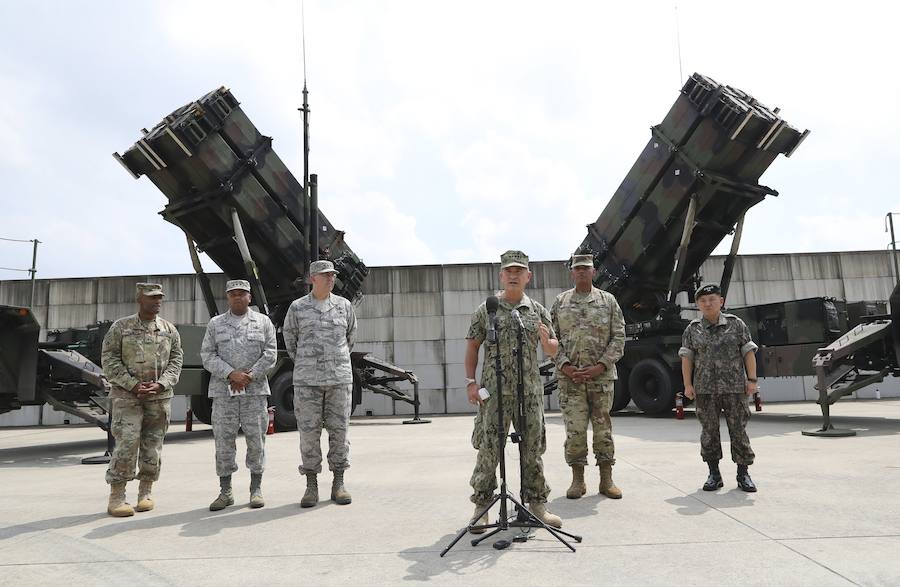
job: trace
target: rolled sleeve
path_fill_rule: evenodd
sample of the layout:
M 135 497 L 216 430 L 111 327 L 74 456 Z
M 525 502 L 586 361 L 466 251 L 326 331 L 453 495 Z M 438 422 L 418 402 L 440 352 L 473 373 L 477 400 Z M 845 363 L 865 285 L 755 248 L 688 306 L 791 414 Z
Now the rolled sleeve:
M 683 346 L 679 348 L 678 354 L 679 356 L 693 360 L 694 358 L 694 351 L 686 347 Z
M 753 342 L 754 341 L 750 341 L 746 343 L 741 347 L 741 355 L 743 356 L 750 352 L 756 352 L 758 349 L 758 345 Z

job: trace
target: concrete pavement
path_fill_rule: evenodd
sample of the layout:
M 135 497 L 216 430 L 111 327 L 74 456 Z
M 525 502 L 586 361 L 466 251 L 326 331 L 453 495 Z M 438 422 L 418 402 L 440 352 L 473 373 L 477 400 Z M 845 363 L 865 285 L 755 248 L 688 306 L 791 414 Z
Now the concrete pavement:
M 814 403 L 768 405 L 752 418 L 749 430 L 758 463 L 750 469 L 760 493 L 748 495 L 735 488 L 733 464 L 722 462 L 726 488 L 712 494 L 699 490 L 707 472 L 699 457 L 699 427 L 689 411 L 686 421 L 624 414 L 613 419 L 618 462 L 613 472 L 625 498 L 617 501 L 597 496 L 597 468 L 588 470 L 589 495 L 577 501 L 564 498 L 570 475 L 561 455 L 564 432 L 559 414 L 548 413 L 545 470 L 552 489 L 549 509 L 563 518 L 564 529 L 585 537 L 573 554 L 542 530 L 533 539 L 501 551 L 491 548 L 492 538 L 475 549 L 464 538 L 442 559 L 438 555 L 472 514 L 468 482 L 476 454 L 469 444 L 472 416 L 440 417 L 425 425 L 404 426 L 399 419 L 354 419 L 351 429 L 351 467 L 346 476 L 354 504 L 339 507 L 326 500 L 313 509 L 298 508 L 304 484 L 298 474 L 298 440 L 295 432 L 267 437 L 268 464 L 263 486 L 267 504 L 262 510 L 247 509 L 249 473 L 243 469 L 235 475 L 236 505 L 216 514 L 207 509 L 217 492 L 211 431 L 204 425 L 187 434 L 173 424 L 163 454 L 163 475 L 155 490 L 156 510 L 119 520 L 105 515 L 104 466 L 80 465 L 80 458 L 104 451 L 101 432 L 91 427 L 0 429 L 0 584 L 183 585 L 305 584 L 384 585 L 408 581 L 434 584 L 627 585 L 897 585 L 900 578 L 900 400 L 839 402 L 835 409 L 835 425 L 857 429 L 858 437 L 836 439 L 803 437 L 799 432 L 819 425 L 818 410 Z M 507 454 L 512 489 L 518 489 L 518 457 L 510 447 Z M 326 498 L 331 474 L 325 473 L 319 481 Z M 128 486 L 132 504 L 138 485 Z

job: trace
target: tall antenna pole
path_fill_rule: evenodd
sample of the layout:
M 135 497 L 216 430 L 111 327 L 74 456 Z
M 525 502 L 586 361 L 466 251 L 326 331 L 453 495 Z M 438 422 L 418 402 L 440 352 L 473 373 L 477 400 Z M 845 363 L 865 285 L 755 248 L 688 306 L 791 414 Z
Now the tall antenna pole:
M 677 51 L 678 58 L 679 76 L 679 86 L 684 85 L 684 78 L 682 70 L 682 58 L 681 54 L 680 33 L 680 28 L 678 16 L 678 8 L 676 3 L 674 10 L 675 14 L 676 33 Z
M 302 51 L 303 67 L 303 102 L 301 110 L 303 114 L 303 188 L 304 198 L 303 205 L 305 212 L 305 227 L 306 253 L 307 257 L 305 265 L 308 266 L 310 262 L 317 259 L 317 251 L 312 251 L 310 247 L 312 240 L 310 232 L 314 221 L 312 208 L 310 204 L 309 177 L 309 112 L 306 64 L 305 37 L 305 2 L 301 2 Z

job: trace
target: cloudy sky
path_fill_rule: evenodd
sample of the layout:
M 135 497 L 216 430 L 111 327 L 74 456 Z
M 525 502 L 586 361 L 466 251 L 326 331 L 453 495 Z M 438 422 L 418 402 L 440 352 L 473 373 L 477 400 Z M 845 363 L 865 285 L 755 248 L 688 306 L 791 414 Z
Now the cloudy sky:
M 320 174 L 320 206 L 368 265 L 491 261 L 506 248 L 523 248 L 536 260 L 565 258 L 584 236 L 584 225 L 595 220 L 677 95 L 684 78 L 697 71 L 750 92 L 796 127 L 813 132 L 791 159 L 777 159 L 761 181 L 780 192 L 748 213 L 742 253 L 884 249 L 890 240 L 884 229 L 886 212 L 900 212 L 900 185 L 892 174 L 900 162 L 897 58 L 900 53 L 894 10 L 873 2 L 818 3 L 813 13 L 802 3 L 689 1 L 615 3 L 597 2 L 307 1 L 305 7 L 312 136 L 311 171 Z M 302 172 L 300 113 L 302 79 L 300 3 L 296 2 L 169 1 L 127 2 L 105 0 L 0 2 L 0 116 L 1 238 L 40 239 L 39 277 L 151 274 L 192 271 L 182 234 L 158 215 L 166 200 L 146 178 L 135 181 L 111 158 L 172 110 L 221 85 L 230 87 L 260 131 L 274 138 L 274 149 L 299 177 Z M 0 267 L 29 266 L 30 246 L 0 241 Z M 679 73 L 675 12 L 680 28 L 683 75 Z M 0 270 L 0 280 L 26 276 Z

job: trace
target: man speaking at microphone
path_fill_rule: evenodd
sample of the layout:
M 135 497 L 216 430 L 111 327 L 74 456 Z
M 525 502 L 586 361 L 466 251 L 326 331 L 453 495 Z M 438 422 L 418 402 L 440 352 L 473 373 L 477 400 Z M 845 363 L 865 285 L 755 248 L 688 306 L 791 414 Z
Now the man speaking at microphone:
M 470 403 L 480 405 L 472 443 L 478 451 L 475 468 L 470 483 L 473 489 L 471 500 L 475 503 L 475 516 L 488 505 L 497 486 L 496 472 L 502 448 L 498 429 L 497 392 L 503 393 L 503 419 L 506 435 L 511 420 L 518 431 L 518 423 L 514 418 L 518 405 L 516 390 L 518 367 L 514 351 L 517 347 L 519 320 L 523 329 L 523 367 L 525 424 L 523 458 L 524 462 L 523 499 L 529 503 L 531 512 L 545 523 L 558 528 L 562 526 L 561 519 L 547 510 L 545 506 L 550 489 L 545 480 L 541 456 L 546 449 L 543 409 L 543 386 L 539 377 L 537 349 L 538 342 L 547 356 L 554 357 L 558 348 L 549 313 L 543 306 L 525 295 L 524 291 L 532 276 L 528 266 L 528 256 L 521 251 L 509 250 L 501 255 L 500 283 L 503 288 L 499 293 L 496 316 L 499 344 L 490 343 L 486 347 L 480 385 L 491 394 L 485 399 L 481 398 L 475 377 L 480 346 L 486 341 L 490 327 L 487 303 L 482 303 L 473 314 L 467 337 L 465 361 L 467 393 Z M 495 369 L 495 355 L 499 353 L 503 381 L 498 385 Z M 489 523 L 485 513 L 475 524 L 482 525 Z

